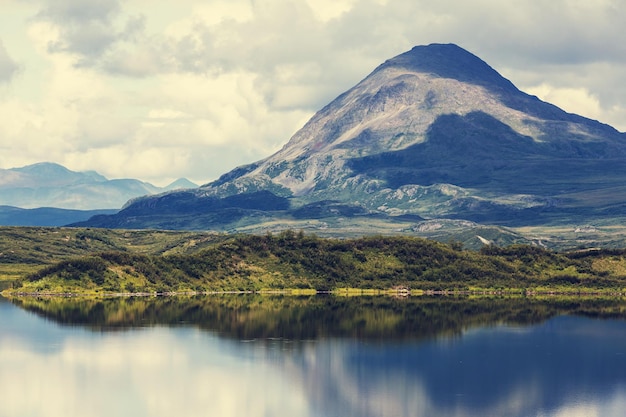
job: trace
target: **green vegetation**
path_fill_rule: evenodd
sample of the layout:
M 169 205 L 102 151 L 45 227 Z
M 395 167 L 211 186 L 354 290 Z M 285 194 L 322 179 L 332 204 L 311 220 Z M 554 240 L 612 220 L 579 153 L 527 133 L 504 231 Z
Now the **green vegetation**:
M 39 265 L 52 263 L 64 259 L 105 251 L 125 251 L 150 254 L 190 253 L 198 250 L 224 238 L 222 235 L 208 232 L 182 232 L 143 230 L 115 230 L 80 228 L 20 227 L 0 227 L 0 265 L 11 264 L 24 264 Z
M 515 245 L 504 248 L 486 246 L 479 252 L 462 250 L 457 243 L 446 244 L 413 237 L 390 237 L 378 236 L 344 240 L 330 239 L 288 231 L 275 235 L 244 235 L 227 237 L 222 235 L 202 235 L 190 233 L 104 231 L 73 229 L 66 230 L 46 229 L 40 233 L 59 233 L 64 244 L 60 249 L 58 240 L 48 240 L 44 258 L 54 251 L 79 252 L 80 256 L 65 254 L 55 263 L 40 263 L 41 269 L 29 271 L 13 283 L 9 293 L 79 293 L 83 294 L 239 291 L 332 291 L 344 288 L 379 290 L 398 288 L 427 291 L 452 291 L 605 293 L 626 292 L 626 251 L 616 250 L 559 253 L 532 246 Z M 82 253 L 75 248 L 85 246 Z
M 224 235 L 206 232 L 180 232 L 139 230 L 133 231 L 121 230 L 35 227 L 0 227 L 0 290 L 8 288 L 19 279 L 36 272 L 43 267 L 68 259 L 76 258 L 106 251 L 115 251 L 150 254 L 152 255 L 196 252 L 220 240 L 225 239 Z

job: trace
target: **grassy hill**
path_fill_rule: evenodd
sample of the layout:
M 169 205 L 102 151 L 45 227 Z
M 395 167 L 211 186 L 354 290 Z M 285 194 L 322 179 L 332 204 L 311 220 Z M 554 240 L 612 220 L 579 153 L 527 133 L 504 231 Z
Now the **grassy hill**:
M 211 232 L 178 232 L 139 230 L 115 230 L 91 229 L 35 227 L 0 227 L 0 282 L 15 280 L 44 266 L 69 259 L 107 251 L 114 251 L 150 254 L 193 253 L 225 237 Z
M 289 231 L 274 235 L 245 235 L 230 237 L 205 234 L 201 243 L 197 234 L 169 234 L 161 232 L 110 232 L 72 230 L 74 238 L 70 237 L 67 246 L 76 250 L 84 237 L 86 246 L 92 246 L 87 255 L 76 257 L 68 256 L 16 280 L 11 291 L 22 293 L 139 293 L 230 291 L 256 291 L 289 289 L 333 291 L 343 288 L 376 289 L 383 290 L 400 287 L 416 290 L 574 292 L 626 292 L 626 251 L 610 250 L 579 252 L 564 254 L 530 246 L 515 245 L 505 248 L 486 246 L 481 252 L 461 250 L 458 244 L 451 245 L 419 238 L 378 236 L 353 239 L 326 239 Z M 94 235 L 83 237 L 88 232 Z

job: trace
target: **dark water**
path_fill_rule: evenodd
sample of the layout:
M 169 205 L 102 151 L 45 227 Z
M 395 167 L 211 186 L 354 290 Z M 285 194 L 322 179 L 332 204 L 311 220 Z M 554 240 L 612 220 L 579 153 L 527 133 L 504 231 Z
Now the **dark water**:
M 24 299 L 11 302 L 0 299 L 0 417 L 37 416 L 377 416 L 624 416 L 626 412 L 626 303 L 621 300 L 562 300 L 413 298 L 401 300 L 386 298 L 280 297 L 241 296 L 229 297 L 87 300 L 65 299 Z

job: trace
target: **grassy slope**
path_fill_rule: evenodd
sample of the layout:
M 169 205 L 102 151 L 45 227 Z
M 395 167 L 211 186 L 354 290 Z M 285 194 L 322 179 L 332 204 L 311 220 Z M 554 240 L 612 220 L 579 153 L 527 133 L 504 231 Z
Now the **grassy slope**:
M 461 251 L 448 245 L 418 238 L 398 237 L 372 237 L 346 240 L 324 239 L 286 231 L 278 235 L 252 236 L 236 236 L 214 243 L 217 239 L 207 240 L 205 249 L 197 251 L 184 250 L 189 241 L 172 243 L 169 250 L 152 248 L 141 253 L 128 250 L 110 250 L 77 258 L 70 258 L 49 266 L 21 280 L 15 291 L 25 292 L 80 293 L 163 292 L 245 290 L 255 291 L 290 288 L 332 290 L 344 287 L 385 289 L 399 286 L 429 290 L 474 290 L 478 289 L 552 291 L 626 291 L 626 262 L 622 251 L 596 251 L 567 256 L 530 246 L 513 246 L 503 249 L 489 247 L 481 252 Z
M 139 230 L 135 231 L 67 228 L 31 227 L 0 227 L 0 281 L 9 281 L 34 272 L 44 266 L 68 259 L 105 251 L 115 251 L 152 254 L 189 253 L 199 250 L 224 237 L 211 233 L 172 232 Z

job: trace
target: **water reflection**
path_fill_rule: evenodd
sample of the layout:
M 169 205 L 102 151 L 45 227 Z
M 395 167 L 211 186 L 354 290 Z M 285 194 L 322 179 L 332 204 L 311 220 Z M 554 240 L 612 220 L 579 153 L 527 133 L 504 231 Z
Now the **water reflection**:
M 626 321 L 596 318 L 620 316 L 625 307 L 621 300 L 563 300 L 552 303 L 523 300 L 413 299 L 408 300 L 370 299 L 226 297 L 217 299 L 65 300 L 22 300 L 15 302 L 31 312 L 0 301 L 0 416 L 102 416 L 106 415 L 161 416 L 398 416 L 622 416 L 626 410 Z
M 349 298 L 320 295 L 305 297 L 247 294 L 185 297 L 131 297 L 101 298 L 19 297 L 12 300 L 14 304 L 45 318 L 59 323 L 85 327 L 94 330 L 120 330 L 159 325 L 176 326 L 185 325 L 218 332 L 222 336 L 238 339 L 257 339 L 282 338 L 297 341 L 333 337 L 379 340 L 418 339 L 459 335 L 467 329 L 504 323 L 511 325 L 527 325 L 540 323 L 552 317 L 565 314 L 607 318 L 626 318 L 626 300 L 610 298 L 580 298 L 570 297 L 542 299 L 515 297 L 507 298 L 423 297 L 396 298 L 388 297 L 359 297 Z

